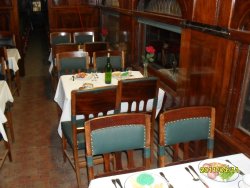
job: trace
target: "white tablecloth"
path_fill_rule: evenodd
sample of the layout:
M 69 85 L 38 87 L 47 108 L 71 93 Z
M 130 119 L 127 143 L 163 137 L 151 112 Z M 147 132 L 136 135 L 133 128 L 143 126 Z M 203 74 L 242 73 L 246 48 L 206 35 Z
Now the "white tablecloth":
M 198 173 L 199 171 L 198 166 L 201 161 L 196 162 L 188 163 L 161 168 L 151 169 L 152 170 L 142 171 L 151 174 L 159 175 L 159 172 L 163 172 L 171 184 L 176 188 L 206 188 L 200 181 L 194 181 L 189 173 L 184 168 L 191 164 Z M 119 178 L 124 188 L 124 183 L 126 182 L 127 178 L 134 174 L 143 172 L 137 172 L 135 173 L 131 173 L 114 176 L 111 176 L 102 178 L 98 178 L 91 181 L 88 188 L 99 188 L 103 187 L 108 188 L 115 188 L 111 180 L 112 179 Z M 250 159 L 243 154 L 235 154 L 227 156 L 215 158 L 215 160 L 224 160 L 228 159 L 229 160 L 242 171 L 246 174 L 250 172 Z M 209 188 L 238 188 L 238 184 L 242 179 L 242 175 L 239 175 L 237 179 L 233 181 L 229 182 L 220 182 L 212 180 L 204 176 L 204 174 L 199 173 L 201 178 L 205 181 Z M 116 186 L 119 187 L 119 185 Z
M 13 48 L 9 49 L 7 49 L 7 53 L 9 65 L 9 69 L 11 69 L 15 72 L 19 70 L 18 64 L 18 60 L 22 58 L 21 57 L 18 50 L 19 49 Z
M 3 126 L 3 122 L 4 124 L 7 120 L 4 114 L 5 109 L 6 105 L 6 102 L 13 102 L 14 100 L 9 88 L 6 82 L 7 81 L 0 81 L 0 131 L 5 141 L 8 141 L 6 133 Z
M 58 128 L 58 132 L 61 137 L 62 135 L 61 126 L 61 122 L 66 121 L 70 121 L 71 119 L 71 91 L 77 89 L 87 82 L 91 82 L 94 86 L 95 87 L 101 87 L 110 85 L 111 84 L 105 84 L 104 79 L 104 74 L 102 73 L 98 73 L 98 78 L 96 81 L 92 81 L 91 77 L 87 78 L 81 79 L 75 79 L 73 82 L 72 75 L 65 75 L 60 77 L 57 87 L 56 93 L 54 99 L 60 107 L 62 110 L 62 114 L 60 120 L 60 122 Z M 158 114 L 161 109 L 165 92 L 161 89 L 160 88 L 158 96 L 158 100 L 156 116 L 158 115 Z M 143 78 L 142 74 L 138 71 L 133 71 L 132 73 L 133 77 L 131 78 Z M 121 108 L 122 108 L 122 112 L 126 112 L 128 108 L 128 107 L 127 103 L 122 103 Z M 152 104 L 153 100 L 149 100 L 147 104 L 147 110 L 153 109 L 152 108 Z M 111 85 L 117 85 L 118 84 L 118 80 L 114 78 L 113 77 Z

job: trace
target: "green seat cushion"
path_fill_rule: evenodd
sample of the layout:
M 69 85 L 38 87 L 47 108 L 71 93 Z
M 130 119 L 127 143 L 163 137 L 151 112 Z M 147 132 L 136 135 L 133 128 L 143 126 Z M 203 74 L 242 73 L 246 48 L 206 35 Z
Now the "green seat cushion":
M 71 121 L 64 121 L 66 122 L 61 122 L 62 132 L 70 146 L 73 148 L 73 144 L 72 129 L 72 125 Z M 84 133 L 81 133 L 77 135 L 78 150 L 79 149 L 85 149 L 85 138 Z M 82 120 L 77 120 L 76 122 L 76 126 L 79 127 L 83 127 L 84 121 L 84 119 L 80 119 Z

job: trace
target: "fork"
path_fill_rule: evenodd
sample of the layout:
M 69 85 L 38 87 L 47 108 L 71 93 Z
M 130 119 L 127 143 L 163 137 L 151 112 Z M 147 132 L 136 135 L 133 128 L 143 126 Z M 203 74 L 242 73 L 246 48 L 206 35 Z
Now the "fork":
M 116 184 L 116 180 L 114 179 L 111 180 L 115 187 L 116 188 L 117 188 Z
M 166 181 L 168 185 L 168 188 L 174 188 L 172 185 L 172 183 L 171 185 L 168 179 L 167 179 L 163 172 L 160 172 L 160 174 Z
M 116 181 L 120 187 L 120 188 L 124 188 L 123 187 L 121 183 L 120 179 L 117 178 Z

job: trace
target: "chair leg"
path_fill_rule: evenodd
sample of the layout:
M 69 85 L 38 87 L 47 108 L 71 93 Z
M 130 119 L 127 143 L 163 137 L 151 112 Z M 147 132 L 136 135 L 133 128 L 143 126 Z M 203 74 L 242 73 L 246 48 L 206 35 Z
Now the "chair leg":
M 8 151 L 9 162 L 10 160 L 12 163 L 12 157 L 11 150 L 9 142 L 4 141 L 5 147 Z
M 67 142 L 63 134 L 62 137 L 62 148 L 63 152 L 62 150 L 63 154 L 63 160 L 65 164 L 66 160 L 67 156 L 66 157 L 65 151 L 67 148 Z
M 78 152 L 76 151 L 74 151 L 74 155 L 75 167 L 76 176 L 78 185 L 79 188 L 82 184 L 80 176 L 80 169 L 79 165 Z
M 7 124 L 10 130 L 10 131 L 12 142 L 15 142 L 14 131 L 12 117 L 12 113 L 10 109 L 8 109 L 6 113 L 7 119 Z

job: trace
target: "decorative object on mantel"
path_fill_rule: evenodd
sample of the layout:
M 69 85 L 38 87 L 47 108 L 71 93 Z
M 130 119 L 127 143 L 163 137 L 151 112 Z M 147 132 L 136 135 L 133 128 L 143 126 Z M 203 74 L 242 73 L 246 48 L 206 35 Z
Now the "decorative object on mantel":
M 182 15 L 181 11 L 180 6 L 177 0 L 149 0 L 151 1 L 140 0 L 138 4 L 137 10 L 140 11 L 146 11 L 159 13 L 163 14 L 167 14 L 175 16 L 182 17 Z
M 105 42 L 106 40 L 107 34 L 108 36 L 108 32 L 107 28 L 105 28 L 103 27 L 101 31 L 101 33 L 102 41 Z
M 147 66 L 148 68 L 148 63 L 150 63 L 154 62 L 155 50 L 156 49 L 152 46 L 146 46 L 146 54 L 142 56 L 143 63 L 144 69 L 144 77 L 148 77 L 148 73 Z

